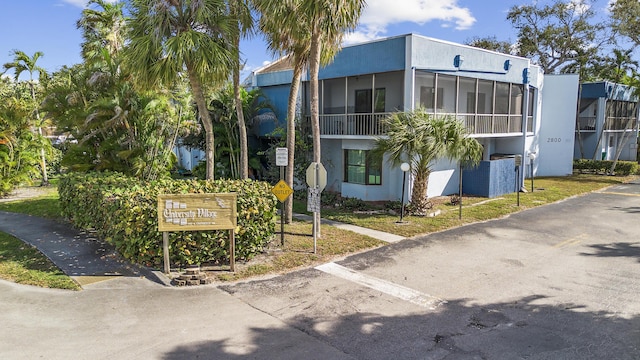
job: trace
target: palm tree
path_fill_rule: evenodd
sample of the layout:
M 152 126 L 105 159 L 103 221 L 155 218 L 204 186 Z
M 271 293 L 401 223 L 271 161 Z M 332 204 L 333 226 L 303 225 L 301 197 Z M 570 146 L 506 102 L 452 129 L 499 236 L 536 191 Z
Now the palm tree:
M 388 154 L 388 160 L 394 167 L 403 162 L 409 162 L 412 173 L 415 178 L 411 199 L 412 206 L 417 214 L 425 214 L 431 205 L 427 195 L 428 181 L 433 163 L 440 158 L 463 161 L 467 164 L 475 164 L 482 158 L 482 146 L 476 139 L 469 137 L 467 131 L 462 123 L 453 117 L 435 117 L 421 108 L 410 112 L 400 112 L 394 113 L 384 120 L 383 124 L 388 130 L 386 136 L 376 139 L 376 145 L 373 151 L 375 155 L 381 158 L 383 154 Z
M 115 56 L 123 47 L 125 42 L 126 28 L 126 24 L 123 10 L 124 6 L 124 2 L 117 2 L 113 3 L 105 0 L 90 0 L 87 4 L 88 7 L 83 10 L 81 18 L 76 23 L 77 28 L 82 30 L 84 39 L 81 45 L 83 59 L 90 62 L 103 60 L 102 51 L 105 48 L 111 56 Z M 98 9 L 91 8 L 91 5 L 98 5 Z
M 293 183 L 295 134 L 295 104 L 297 96 L 300 76 L 304 65 L 309 64 L 311 102 L 310 104 L 313 139 L 313 154 L 314 162 L 321 162 L 319 115 L 319 105 L 318 74 L 320 66 L 330 63 L 340 46 L 344 33 L 355 28 L 365 3 L 365 0 L 292 0 L 284 1 L 254 0 L 254 4 L 263 15 L 261 19 L 261 29 L 266 34 L 270 48 L 275 52 L 285 53 L 293 57 L 294 75 L 290 92 L 288 110 L 287 146 L 289 153 L 286 179 L 291 187 Z M 291 222 L 292 203 L 288 201 L 285 218 L 287 222 Z
M 196 102 L 199 116 L 205 130 L 206 140 L 206 179 L 214 180 L 214 136 L 213 127 L 207 106 L 205 85 L 218 85 L 226 79 L 233 64 L 234 52 L 233 44 L 230 43 L 228 34 L 232 33 L 234 24 L 227 12 L 224 0 L 132 0 L 131 4 L 129 25 L 130 31 L 130 41 L 125 51 L 126 59 L 138 83 L 151 87 L 168 86 L 176 81 L 181 72 L 185 71 Z
M 288 159 L 285 177 L 287 184 L 293 188 L 294 175 L 296 129 L 296 106 L 302 72 L 308 61 L 310 46 L 310 33 L 307 27 L 300 22 L 294 21 L 286 27 L 282 26 L 282 18 L 294 11 L 294 5 L 290 2 L 285 2 L 266 0 L 254 0 L 254 5 L 262 15 L 259 21 L 260 29 L 266 38 L 269 49 L 274 53 L 282 57 L 288 57 L 284 61 L 292 61 L 293 73 L 288 100 L 287 117 L 286 146 L 288 150 Z M 291 223 L 293 212 L 293 202 L 290 198 L 285 204 L 285 223 Z
M 246 179 L 249 177 L 248 168 L 248 147 L 247 134 L 240 88 L 240 73 L 241 63 L 239 50 L 241 37 L 250 35 L 253 31 L 253 18 L 247 0 L 228 0 L 230 15 L 234 20 L 236 24 L 232 33 L 232 40 L 236 53 L 234 57 L 234 63 L 232 72 L 235 103 L 235 107 L 237 116 L 240 145 L 240 179 Z
M 37 50 L 32 57 L 30 57 L 22 51 L 18 50 L 13 51 L 14 58 L 13 62 L 7 63 L 4 64 L 4 72 L 13 69 L 14 73 L 15 81 L 18 81 L 20 75 L 25 71 L 29 73 L 29 78 L 28 83 L 32 101 L 32 109 L 36 119 L 36 127 L 42 144 L 40 147 L 40 162 L 42 177 L 42 186 L 48 186 L 49 184 L 47 170 L 47 165 L 45 153 L 45 145 L 42 130 L 43 125 L 40 118 L 39 105 L 37 104 L 34 77 L 34 73 L 37 72 L 40 78 L 44 78 L 48 75 L 45 70 L 36 64 L 39 58 L 45 54 Z
M 298 15 L 303 15 L 292 21 L 303 21 L 305 25 L 309 27 L 311 32 L 309 62 L 310 90 L 310 105 L 313 139 L 313 154 L 314 162 L 321 162 L 319 115 L 319 87 L 318 76 L 323 50 L 329 48 L 337 49 L 345 32 L 355 29 L 365 4 L 365 0 L 300 0 Z

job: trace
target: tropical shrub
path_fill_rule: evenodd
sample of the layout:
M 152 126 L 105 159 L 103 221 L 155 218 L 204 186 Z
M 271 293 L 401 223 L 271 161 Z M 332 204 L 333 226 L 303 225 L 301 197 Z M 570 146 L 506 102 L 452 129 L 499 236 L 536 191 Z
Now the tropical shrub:
M 613 164 L 614 161 L 602 160 L 576 159 L 573 164 L 573 169 L 581 173 L 597 173 L 608 174 Z M 624 176 L 634 174 L 640 174 L 640 166 L 637 162 L 629 161 L 618 161 L 613 174 Z
M 167 179 L 145 182 L 116 173 L 74 173 L 65 176 L 60 180 L 59 191 L 63 215 L 79 228 L 95 230 L 99 237 L 114 245 L 123 256 L 133 262 L 147 266 L 159 267 L 162 263 L 162 234 L 158 231 L 157 198 L 159 194 L 216 193 L 236 192 L 237 198 L 236 259 L 249 259 L 263 250 L 275 233 L 276 199 L 270 190 L 271 186 L 267 183 L 249 180 L 220 180 L 212 181 Z M 224 262 L 229 256 L 228 251 L 229 231 L 174 232 L 170 233 L 170 258 L 173 266 L 219 262 Z

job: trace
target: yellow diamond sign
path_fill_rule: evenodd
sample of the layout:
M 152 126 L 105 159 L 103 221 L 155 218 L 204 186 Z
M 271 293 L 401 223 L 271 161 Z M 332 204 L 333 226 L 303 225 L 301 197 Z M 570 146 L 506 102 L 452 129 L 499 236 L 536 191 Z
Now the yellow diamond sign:
M 293 192 L 293 190 L 284 180 L 280 180 L 271 190 L 272 193 L 277 197 L 280 202 L 284 202 Z

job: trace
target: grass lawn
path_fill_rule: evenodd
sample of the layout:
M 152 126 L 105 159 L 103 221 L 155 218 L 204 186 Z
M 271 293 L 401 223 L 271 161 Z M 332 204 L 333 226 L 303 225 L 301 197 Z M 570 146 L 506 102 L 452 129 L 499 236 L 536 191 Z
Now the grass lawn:
M 406 215 L 403 219 L 408 223 L 400 225 L 396 223 L 399 219 L 398 214 L 378 213 L 359 213 L 341 208 L 326 207 L 322 209 L 322 218 L 338 221 L 408 237 L 426 234 L 474 222 L 497 218 L 522 210 L 555 202 L 567 198 L 629 181 L 635 177 L 617 177 L 583 174 L 566 177 L 552 178 L 535 178 L 535 192 L 520 193 L 520 206 L 516 206 L 517 198 L 515 193 L 491 199 L 476 197 L 463 197 L 462 219 L 459 219 L 458 205 L 451 205 L 449 197 L 435 198 L 433 212 L 440 210 L 440 215 L 433 217 L 421 217 Z M 382 241 L 326 225 L 321 227 L 321 238 L 317 239 L 317 253 L 313 253 L 312 224 L 305 222 L 295 221 L 286 225 L 284 231 L 285 245 L 281 246 L 280 222 L 278 222 L 274 239 L 265 251 L 249 261 L 236 263 L 237 271 L 233 274 L 223 271 L 208 271 L 220 281 L 230 281 L 264 275 L 285 273 L 294 269 L 313 266 L 350 254 L 385 245 Z M 38 279 L 44 267 L 52 275 L 37 286 L 68 288 L 58 284 L 59 278 L 65 278 L 52 264 L 44 265 L 46 258 L 20 241 L 0 232 L 2 244 L 0 251 L 0 277 L 18 282 L 14 273 L 23 271 L 32 272 L 31 277 Z M 51 218 L 61 218 L 57 190 L 35 198 L 0 204 L 0 210 L 25 213 Z M 306 213 L 306 203 L 295 202 L 294 212 Z M 17 259 L 24 259 L 19 261 L 21 271 L 11 270 Z M 36 255 L 19 255 L 28 250 L 35 251 Z M 530 192 L 530 182 L 526 181 L 526 186 Z M 42 257 L 36 260 L 38 254 Z
M 338 208 L 323 208 L 321 214 L 322 218 L 338 221 L 408 237 L 431 233 L 474 222 L 497 218 L 522 210 L 555 202 L 569 197 L 583 194 L 629 181 L 635 177 L 618 177 L 588 174 L 577 174 L 569 177 L 534 178 L 534 192 L 520 193 L 520 206 L 517 206 L 517 194 L 513 193 L 490 199 L 475 197 L 463 197 L 462 219 L 459 219 L 459 205 L 451 205 L 449 196 L 433 199 L 434 205 L 432 212 L 440 211 L 440 215 L 432 217 L 404 216 L 405 224 L 396 224 L 400 216 L 386 213 L 372 214 L 360 214 Z M 306 204 L 301 202 L 294 205 L 294 211 L 306 213 Z M 525 185 L 530 192 L 530 181 L 526 180 Z
M 67 276 L 46 257 L 35 248 L 8 234 L 0 232 L 0 278 L 17 283 L 42 287 L 75 290 L 81 290 L 77 283 Z M 39 189 L 37 197 L 27 198 L 9 202 L 0 202 L 0 211 L 4 211 L 31 214 L 37 216 L 56 219 L 61 217 L 57 190 L 54 186 L 47 189 Z
M 247 262 L 236 263 L 236 270 L 235 274 L 211 272 L 209 274 L 222 281 L 233 281 L 255 276 L 271 274 L 281 274 L 295 269 L 318 265 L 339 257 L 378 247 L 384 245 L 382 241 L 327 225 L 321 226 L 321 237 L 317 239 L 315 255 L 313 250 L 312 224 L 307 222 L 294 221 L 290 224 L 285 224 L 284 231 L 284 246 L 280 246 L 281 240 L 280 223 L 276 226 L 277 233 L 272 243 L 266 251 Z
M 0 232 L 0 278 L 17 283 L 42 287 L 75 290 L 79 290 L 80 288 L 77 283 L 63 273 L 47 258 L 35 248 L 8 234 Z

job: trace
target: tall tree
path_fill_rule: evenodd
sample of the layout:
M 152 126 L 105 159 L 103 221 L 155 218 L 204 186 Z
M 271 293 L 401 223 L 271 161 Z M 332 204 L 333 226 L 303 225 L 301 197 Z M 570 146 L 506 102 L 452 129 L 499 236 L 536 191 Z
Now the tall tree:
M 618 83 L 629 84 L 630 82 L 630 75 L 637 70 L 639 65 L 638 61 L 634 60 L 632 55 L 634 49 L 622 50 L 624 49 L 615 48 L 612 55 L 605 58 L 603 62 L 605 65 L 601 72 L 602 78 Z
M 82 30 L 83 36 L 83 41 L 81 45 L 83 59 L 88 62 L 97 61 L 101 61 L 103 58 L 102 53 L 103 49 L 107 50 L 111 56 L 115 56 L 124 46 L 126 34 L 126 25 L 124 13 L 124 2 L 112 2 L 105 0 L 89 0 L 86 8 L 82 11 L 82 15 L 76 24 L 77 28 Z
M 319 89 L 318 74 L 323 57 L 338 50 L 345 33 L 352 30 L 356 27 L 365 4 L 365 0 L 286 0 L 289 4 L 291 11 L 281 15 L 283 33 L 286 37 L 295 34 L 303 35 L 288 38 L 299 48 L 305 48 L 300 42 L 309 42 L 309 48 L 308 62 L 309 66 L 311 124 L 313 140 L 313 162 L 321 163 L 321 151 L 319 117 Z M 308 31 L 308 37 L 301 32 L 302 28 Z M 292 167 L 292 162 L 290 158 L 288 166 Z
M 482 37 L 478 37 L 476 36 L 466 41 L 465 44 L 471 46 L 484 49 L 498 52 L 506 54 L 513 54 L 515 50 L 513 44 L 508 41 L 504 41 L 498 40 L 496 36 Z
M 429 114 L 423 109 L 417 109 L 410 112 L 395 112 L 383 121 L 384 125 L 388 130 L 386 136 L 376 139 L 376 145 L 373 151 L 375 155 L 381 158 L 385 153 L 393 166 L 397 166 L 403 162 L 409 162 L 410 170 L 415 179 L 411 197 L 411 204 L 416 214 L 424 215 L 431 206 L 427 195 L 429 175 L 434 162 L 441 158 L 448 158 L 452 160 L 464 160 L 466 164 L 475 164 L 482 158 L 482 146 L 476 139 L 469 137 L 467 131 L 462 123 L 453 117 L 435 117 Z
M 266 39 L 269 48 L 274 54 L 287 58 L 280 60 L 292 62 L 293 74 L 288 98 L 287 117 L 286 146 L 288 150 L 288 159 L 285 180 L 290 187 L 294 188 L 295 155 L 297 110 L 297 102 L 302 72 L 308 61 L 310 46 L 310 30 L 301 22 L 295 21 L 282 27 L 282 19 L 295 10 L 294 2 L 263 0 L 253 0 L 254 4 L 260 13 L 259 26 Z M 285 223 L 291 223 L 293 212 L 293 200 L 289 199 L 285 204 Z
M 232 81 L 234 90 L 235 106 L 237 117 L 240 142 L 240 178 L 245 179 L 249 178 L 248 147 L 247 132 L 241 95 L 240 72 L 242 66 L 240 48 L 240 41 L 241 37 L 250 35 L 253 31 L 253 19 L 249 5 L 248 0 L 228 0 L 230 16 L 235 21 L 235 25 L 231 35 L 234 49 L 235 49 L 234 62 L 232 73 Z
M 588 0 L 569 1 L 557 0 L 551 4 L 542 6 L 535 2 L 531 5 L 516 5 L 509 10 L 507 18 L 518 32 L 518 55 L 533 59 L 547 73 L 556 73 L 563 72 L 564 68 L 572 63 L 581 61 L 579 57 L 592 57 L 597 54 L 599 46 L 609 41 L 605 24 L 594 20 L 595 12 L 590 5 L 594 1 Z
M 32 177 L 40 175 L 39 166 L 39 145 L 32 131 L 29 116 L 31 109 L 31 102 L 28 96 L 22 96 L 24 87 L 20 84 L 12 81 L 7 78 L 0 78 L 0 197 L 7 195 L 19 184 L 31 181 Z
M 141 84 L 152 87 L 168 86 L 176 80 L 181 72 L 185 71 L 197 106 L 198 114 L 205 130 L 206 140 L 206 179 L 214 180 L 214 137 L 213 126 L 207 105 L 205 87 L 220 84 L 228 77 L 229 71 L 234 63 L 234 49 L 228 35 L 233 31 L 234 23 L 228 14 L 224 0 L 132 0 L 130 8 L 131 17 L 128 24 L 130 28 L 130 40 L 125 50 L 126 58 L 131 70 L 135 73 L 135 80 Z
M 45 150 L 47 140 L 43 136 L 41 116 L 40 117 L 39 105 L 36 96 L 36 84 L 34 78 L 34 74 L 38 72 L 39 78 L 46 78 L 47 75 L 44 69 L 37 65 L 37 61 L 45 54 L 37 50 L 31 58 L 21 50 L 13 50 L 14 59 L 12 62 L 4 64 L 4 71 L 13 70 L 15 81 L 19 81 L 20 75 L 24 72 L 28 72 L 29 76 L 28 82 L 32 103 L 32 109 L 35 119 L 35 124 L 41 144 L 40 149 L 40 162 L 42 178 L 41 186 L 49 186 L 47 170 L 47 164 Z
M 609 4 L 610 15 L 612 20 L 612 28 L 617 32 L 629 38 L 636 46 L 640 45 L 640 3 L 636 0 L 618 0 L 614 1 L 610 1 Z

